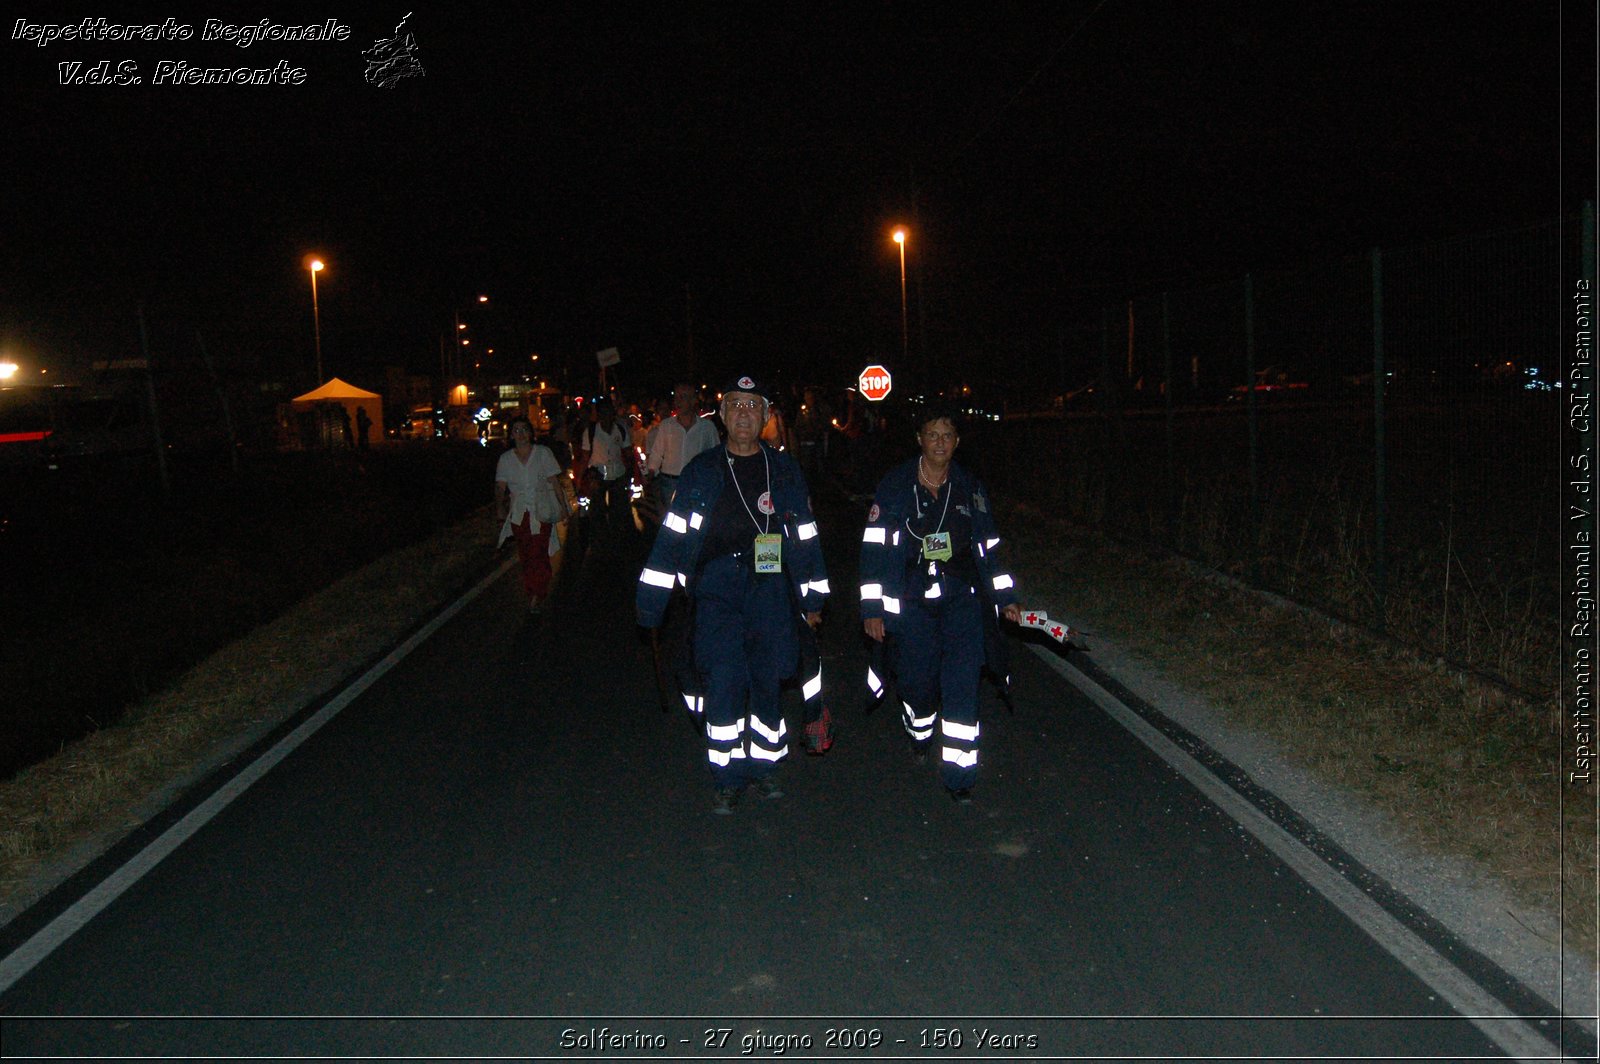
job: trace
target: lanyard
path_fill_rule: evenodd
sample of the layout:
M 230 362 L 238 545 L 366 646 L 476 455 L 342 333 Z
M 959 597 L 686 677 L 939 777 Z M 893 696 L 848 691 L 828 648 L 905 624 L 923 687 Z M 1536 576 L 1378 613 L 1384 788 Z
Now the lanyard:
M 945 485 L 946 490 L 943 508 L 938 524 L 930 534 L 936 534 L 942 531 L 948 512 L 950 500 L 953 495 L 953 487 L 947 470 Z M 923 515 L 920 497 L 917 492 L 917 486 L 913 484 L 913 499 L 917 518 L 920 519 Z M 908 533 L 920 543 L 927 537 L 917 535 L 911 527 L 911 520 L 908 516 L 905 522 Z M 919 474 L 922 468 L 922 460 L 919 455 L 918 462 Z
M 760 534 L 768 534 L 770 529 L 770 515 L 764 515 L 764 522 L 758 522 L 744 497 L 734 470 L 734 455 L 727 453 L 728 475 L 743 506 Z M 770 461 L 767 459 L 766 450 L 758 445 L 766 467 L 767 498 L 771 499 Z

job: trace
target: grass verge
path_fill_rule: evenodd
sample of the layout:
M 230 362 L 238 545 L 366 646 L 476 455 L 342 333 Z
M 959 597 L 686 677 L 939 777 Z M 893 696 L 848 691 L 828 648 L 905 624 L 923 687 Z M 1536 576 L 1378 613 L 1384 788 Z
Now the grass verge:
M 1186 561 L 1128 550 L 1027 508 L 1018 508 L 1005 523 L 1031 595 L 1083 610 L 1071 620 L 1138 655 L 1171 682 L 1206 697 L 1234 726 L 1267 736 L 1308 775 L 1334 784 L 1372 805 L 1423 851 L 1475 860 L 1528 907 L 1561 916 L 1567 946 L 1593 957 L 1596 943 L 1594 790 L 1562 783 L 1560 713 L 1556 704 L 1531 704 L 1371 634 L 1228 581 Z

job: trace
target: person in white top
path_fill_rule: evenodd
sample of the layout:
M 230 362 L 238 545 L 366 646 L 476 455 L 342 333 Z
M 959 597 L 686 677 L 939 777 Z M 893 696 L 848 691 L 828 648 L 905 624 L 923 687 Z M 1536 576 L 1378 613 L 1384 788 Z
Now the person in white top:
M 580 446 L 587 456 L 587 468 L 596 473 L 600 481 L 600 495 L 596 501 L 603 507 L 604 519 L 609 526 L 620 527 L 626 517 L 628 504 L 626 489 L 628 481 L 627 451 L 629 446 L 629 432 L 617 422 L 614 404 L 607 398 L 596 399 L 593 407 L 597 420 L 584 431 Z
M 673 401 L 674 416 L 661 422 L 654 431 L 647 453 L 646 472 L 659 499 L 662 512 L 670 508 L 678 476 L 693 457 L 720 444 L 720 437 L 711 419 L 699 417 L 693 384 L 681 383 L 674 387 Z
M 509 537 L 515 537 L 522 566 L 522 580 L 531 612 L 539 609 L 548 595 L 552 572 L 550 561 L 550 540 L 555 523 L 565 518 L 568 511 L 563 471 L 548 448 L 534 444 L 532 424 L 525 416 L 512 420 L 509 430 L 513 445 L 500 456 L 495 475 L 496 516 L 500 526 L 497 548 Z

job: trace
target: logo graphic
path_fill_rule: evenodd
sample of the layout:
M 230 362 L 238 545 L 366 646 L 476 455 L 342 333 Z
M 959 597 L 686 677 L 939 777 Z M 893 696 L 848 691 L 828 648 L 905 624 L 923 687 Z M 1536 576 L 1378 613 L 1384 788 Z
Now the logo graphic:
M 757 508 L 764 514 L 770 515 L 776 512 L 771 499 L 770 492 L 763 492 L 757 502 Z
M 876 522 L 880 516 L 880 509 L 878 504 L 874 503 L 869 511 L 868 518 L 869 522 Z
M 396 27 L 394 37 L 376 40 L 373 46 L 362 53 L 367 62 L 365 78 L 370 84 L 391 89 L 401 78 L 425 76 L 425 71 L 416 57 L 417 43 L 414 35 L 403 28 L 411 15 L 409 11 Z
M 740 389 L 752 389 L 755 387 L 755 383 L 752 378 L 745 376 L 736 381 Z

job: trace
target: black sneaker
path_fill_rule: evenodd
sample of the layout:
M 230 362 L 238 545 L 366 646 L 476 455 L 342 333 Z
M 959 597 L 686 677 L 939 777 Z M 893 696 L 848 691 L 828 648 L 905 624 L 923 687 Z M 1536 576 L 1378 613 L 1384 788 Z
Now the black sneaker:
M 731 815 L 741 792 L 735 788 L 717 788 L 715 793 L 712 811 L 716 814 L 723 815 Z
M 959 788 L 949 789 L 948 793 L 954 802 L 959 805 L 968 806 L 973 804 L 973 797 L 971 788 Z
M 755 781 L 755 786 L 763 799 L 771 800 L 783 797 L 784 793 L 774 776 L 766 776 Z

